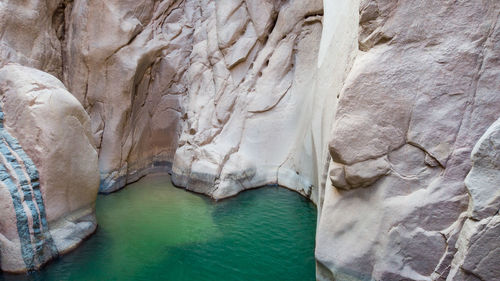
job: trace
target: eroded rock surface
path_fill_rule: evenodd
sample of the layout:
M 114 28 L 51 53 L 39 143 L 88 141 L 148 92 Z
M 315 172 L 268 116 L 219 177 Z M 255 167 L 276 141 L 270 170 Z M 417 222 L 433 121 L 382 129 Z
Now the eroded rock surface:
M 480 233 L 495 233 L 497 225 L 492 218 L 491 223 L 464 223 L 470 198 L 463 182 L 471 167 L 470 154 L 474 145 L 492 122 L 500 116 L 499 73 L 500 40 L 499 5 L 498 1 L 424 1 L 412 2 L 384 0 L 369 0 L 360 2 L 359 52 L 340 96 L 329 147 L 333 161 L 330 172 L 331 182 L 327 185 L 318 227 L 316 255 L 320 280 L 476 280 L 472 272 L 476 269 L 483 280 L 492 280 L 499 277 L 491 267 L 498 248 L 498 241 Z M 476 164 L 490 167 L 471 173 L 467 181 L 476 183 L 471 191 L 473 215 L 478 215 L 487 209 L 498 213 L 498 206 L 489 206 L 493 194 L 498 191 L 498 179 L 494 189 L 476 181 L 495 181 L 500 170 L 491 169 L 491 160 L 478 160 L 480 153 L 475 153 Z M 451 263 L 457 255 L 457 247 L 461 247 L 471 255 L 463 267 L 466 277 L 450 274 Z M 466 242 L 456 243 L 461 231 L 471 233 Z M 486 201 L 481 193 L 490 195 Z
M 320 0 L 297 1 L 252 0 L 242 1 L 154 1 L 125 2 L 121 1 L 77 1 L 67 5 L 64 13 L 67 18 L 63 44 L 64 80 L 70 90 L 82 103 L 91 116 L 93 133 L 99 150 L 101 178 L 101 192 L 111 192 L 153 170 L 169 171 L 172 164 L 173 180 L 179 186 L 217 198 L 232 196 L 245 189 L 268 184 L 281 184 L 316 199 L 317 187 L 326 173 L 328 131 L 334 114 L 328 108 L 336 105 L 330 85 L 339 89 L 347 71 L 346 67 L 332 70 L 332 63 L 347 65 L 355 48 L 356 32 L 353 28 L 322 49 L 339 54 L 323 58 L 323 72 L 319 71 L 317 58 L 321 39 L 323 6 Z
M 0 66 L 13 61 L 57 75 L 91 116 L 77 118 L 85 129 L 74 132 L 76 144 L 87 147 L 86 155 L 65 154 L 86 162 L 94 161 L 89 137 L 97 144 L 102 193 L 112 192 L 152 171 L 170 171 L 175 184 L 218 199 L 232 196 L 243 190 L 267 184 L 280 184 L 313 199 L 319 210 L 316 253 L 318 280 L 487 280 L 498 278 L 495 265 L 498 254 L 498 168 L 495 155 L 496 124 L 479 140 L 500 113 L 500 39 L 500 1 L 490 1 L 302 0 L 172 0 L 138 1 L 60 0 L 42 1 L 0 2 Z M 51 122 L 32 121 L 34 125 L 10 123 L 8 102 L 4 104 L 6 126 L 40 170 L 41 190 L 47 189 L 45 198 L 48 224 L 58 250 L 63 248 L 61 242 L 80 236 L 70 232 L 58 232 L 69 239 L 57 239 L 55 220 L 92 202 L 92 185 L 82 189 L 82 201 L 72 201 L 75 189 L 44 181 L 61 172 L 58 160 L 43 161 L 31 154 L 35 130 L 41 137 L 54 129 Z M 12 211 L 7 221 L 9 230 L 15 229 Z M 64 199 L 58 189 L 73 194 Z M 58 81 L 51 89 L 64 89 Z M 72 168 L 73 173 L 92 173 Z M 52 105 L 57 113 L 65 107 Z M 478 141 L 471 164 L 470 154 Z M 87 231 L 94 227 L 90 218 Z
M 314 152 L 304 150 L 312 147 L 309 124 L 311 119 L 314 93 L 310 87 L 314 84 L 316 59 L 321 35 L 322 3 L 318 1 L 216 1 L 203 8 L 209 16 L 201 23 L 208 31 L 194 36 L 194 52 L 197 59 L 188 70 L 188 74 L 195 79 L 195 83 L 188 88 L 187 119 L 184 125 L 179 147 L 174 158 L 173 177 L 174 183 L 190 190 L 207 194 L 215 198 L 222 198 L 234 195 L 245 189 L 268 184 L 280 184 L 297 190 L 305 195 L 310 195 L 315 179 L 315 169 L 299 165 L 299 161 L 312 161 Z M 263 6 L 265 12 L 257 18 Z M 249 51 L 241 53 L 241 47 Z
M 128 182 L 134 181 L 145 174 L 157 170 L 167 171 L 177 148 L 180 131 L 180 121 L 183 116 L 181 104 L 186 94 L 186 87 L 189 83 L 185 74 L 190 58 L 195 21 L 201 17 L 199 8 L 203 3 L 195 1 L 84 1 L 76 0 L 66 7 L 65 12 L 67 16 L 63 58 L 66 62 L 64 80 L 69 89 L 78 99 L 90 114 L 92 131 L 98 149 L 101 175 L 101 191 L 107 193 L 122 187 Z
M 0 88 L 2 125 L 0 129 L 0 175 L 2 179 L 0 186 L 0 240 L 1 266 L 2 270 L 17 272 L 36 269 L 49 260 L 72 249 L 95 230 L 96 226 L 94 207 L 99 184 L 97 154 L 90 130 L 90 118 L 81 105 L 65 88 L 57 78 L 42 71 L 14 64 L 8 64 L 0 69 Z
M 62 50 L 59 38 L 61 35 L 61 14 L 58 8 L 63 1 L 59 0 L 32 0 L 28 1 L 2 1 L 0 4 L 0 67 L 10 62 L 15 62 L 42 70 L 61 78 L 62 78 L 62 58 L 61 54 Z
M 500 264 L 500 158 L 500 118 L 492 125 L 480 139 L 474 148 L 472 155 L 473 166 L 466 178 L 465 183 L 470 196 L 467 217 L 457 242 L 458 251 L 452 263 L 452 268 L 449 280 L 496 280 L 500 275 L 500 268 L 496 265 Z

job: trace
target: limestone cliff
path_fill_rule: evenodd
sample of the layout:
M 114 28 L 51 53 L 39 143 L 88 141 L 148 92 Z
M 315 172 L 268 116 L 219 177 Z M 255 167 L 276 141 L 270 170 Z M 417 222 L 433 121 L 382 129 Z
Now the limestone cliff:
M 500 172 L 496 154 L 497 124 L 486 130 L 500 115 L 500 2 L 493 0 L 452 1 L 342 0 L 125 0 L 32 0 L 20 3 L 0 2 L 0 65 L 15 62 L 51 73 L 60 78 L 89 114 L 89 126 L 98 151 L 102 193 L 112 192 L 152 171 L 169 171 L 176 185 L 219 199 L 234 195 L 243 190 L 269 184 L 277 184 L 297 191 L 313 200 L 319 208 L 316 251 L 318 280 L 487 280 L 500 277 L 494 269 L 499 243 L 493 236 L 498 233 L 497 176 Z

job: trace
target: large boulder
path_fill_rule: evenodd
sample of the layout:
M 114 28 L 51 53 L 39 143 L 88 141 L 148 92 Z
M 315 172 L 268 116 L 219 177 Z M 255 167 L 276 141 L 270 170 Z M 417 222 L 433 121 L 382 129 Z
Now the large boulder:
M 8 64 L 0 69 L 1 124 L 0 133 L 0 177 L 0 239 L 1 267 L 3 271 L 18 272 L 36 269 L 47 261 L 76 247 L 84 238 L 93 233 L 96 227 L 95 212 L 95 204 L 99 183 L 97 154 L 90 129 L 90 118 L 76 98 L 71 95 L 57 78 L 42 71 L 14 64 Z

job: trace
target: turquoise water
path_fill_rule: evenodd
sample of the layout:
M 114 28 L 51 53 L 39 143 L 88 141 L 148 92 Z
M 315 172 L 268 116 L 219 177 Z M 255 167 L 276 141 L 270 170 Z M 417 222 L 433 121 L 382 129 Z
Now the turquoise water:
M 15 276 L 4 274 L 0 279 L 11 280 L 158 280 L 183 281 L 268 281 L 302 281 L 315 280 L 314 242 L 316 219 L 316 210 L 313 204 L 296 193 L 282 188 L 268 187 L 244 192 L 233 198 L 217 202 L 172 186 L 167 176 L 149 176 L 119 192 L 106 196 L 100 196 L 97 203 L 97 212 L 99 227 L 96 233 L 76 250 L 51 263 L 41 271 L 30 275 Z

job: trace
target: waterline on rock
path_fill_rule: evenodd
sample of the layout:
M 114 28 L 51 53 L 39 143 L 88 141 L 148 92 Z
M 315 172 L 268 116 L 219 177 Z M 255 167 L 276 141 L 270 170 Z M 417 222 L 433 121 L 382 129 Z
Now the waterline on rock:
M 50 264 L 41 271 L 29 276 L 4 275 L 4 280 L 170 280 L 174 281 L 191 280 L 315 280 L 314 244 L 316 213 L 315 206 L 307 199 L 294 192 L 278 187 L 268 187 L 244 192 L 236 197 L 216 202 L 207 197 L 195 194 L 173 187 L 168 176 L 155 175 L 144 178 L 119 192 L 99 197 L 97 204 L 99 227 L 96 234 L 75 251 Z

